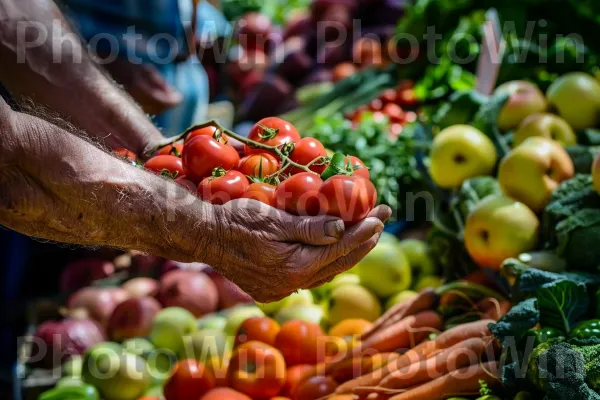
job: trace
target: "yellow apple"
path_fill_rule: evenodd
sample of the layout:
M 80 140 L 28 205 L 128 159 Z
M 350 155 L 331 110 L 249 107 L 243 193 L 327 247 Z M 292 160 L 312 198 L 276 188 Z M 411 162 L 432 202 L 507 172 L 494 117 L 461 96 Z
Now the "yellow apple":
M 528 116 L 535 113 L 539 113 L 545 111 L 547 107 L 547 103 L 543 94 L 538 87 L 531 83 L 526 81 L 511 81 L 498 86 L 495 91 L 494 95 L 508 94 L 509 98 L 503 107 L 498 117 L 497 123 L 500 130 L 509 130 L 515 128 Z
M 537 241 L 539 225 L 539 221 L 536 215 L 524 204 L 504 196 L 489 196 L 480 202 L 467 217 L 464 234 L 464 241 L 468 252 L 472 259 L 481 267 L 498 270 L 505 259 L 517 256 L 522 253 L 534 249 Z
M 525 204 L 535 212 L 541 211 L 547 203 L 552 193 L 559 183 L 574 176 L 574 165 L 568 154 L 558 142 L 542 137 L 530 137 L 506 155 L 499 165 L 498 180 L 504 194 Z
M 518 147 L 526 138 L 537 136 L 543 137 L 557 141 L 564 147 L 576 144 L 577 140 L 576 134 L 568 123 L 562 117 L 547 113 L 541 113 L 528 116 L 520 125 L 514 136 L 513 147 Z
M 591 174 L 592 174 L 593 185 L 596 191 L 596 192 L 600 194 L 600 154 L 599 154 L 595 156 L 592 166 Z
M 569 123 L 572 128 L 577 131 L 593 127 L 600 123 L 600 83 L 591 76 L 585 73 L 579 72 L 571 72 L 560 77 L 551 84 L 547 91 L 547 96 L 550 108 L 554 110 Z
M 458 187 L 466 180 L 476 176 L 489 175 L 493 170 L 497 157 L 496 150 L 492 141 L 480 131 L 468 125 L 454 125 L 441 131 L 433 140 L 430 156 L 429 172 L 433 180 L 439 187 L 447 189 Z

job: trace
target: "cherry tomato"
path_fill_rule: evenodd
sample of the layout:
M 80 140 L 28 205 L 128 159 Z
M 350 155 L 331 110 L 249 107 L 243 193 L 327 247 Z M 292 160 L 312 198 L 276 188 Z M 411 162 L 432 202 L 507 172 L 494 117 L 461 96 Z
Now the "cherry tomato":
M 390 104 L 385 105 L 382 111 L 385 115 L 387 115 L 390 120 L 390 122 L 395 123 L 400 123 L 404 121 L 404 117 L 405 117 L 404 113 L 402 109 L 399 105 L 392 103 L 388 103 Z
M 230 170 L 237 166 L 239 162 L 239 156 L 236 150 L 232 146 L 223 144 L 209 136 L 203 135 L 199 135 L 185 144 L 183 149 L 182 156 L 183 167 L 186 175 L 189 179 L 195 182 L 199 182 L 204 178 L 210 176 L 215 168 L 220 167 L 226 170 Z
M 236 347 L 243 343 L 251 341 L 257 341 L 272 346 L 274 345 L 277 334 L 279 333 L 280 327 L 278 323 L 272 319 L 267 317 L 254 317 L 245 320 L 240 327 L 236 335 L 234 347 Z
M 339 217 L 346 223 L 351 224 L 359 221 L 365 218 L 374 207 L 377 199 L 377 193 L 375 188 L 371 181 L 358 176 L 335 175 L 324 182 L 320 190 L 321 198 L 327 199 L 327 214 Z
M 265 153 L 253 154 L 242 158 L 238 164 L 237 170 L 243 174 L 252 177 L 265 177 L 275 173 L 279 168 L 279 162 L 273 155 Z M 262 164 L 262 176 L 258 176 L 261 170 L 260 165 Z
M 284 324 L 276 338 L 276 346 L 282 353 L 288 366 L 303 364 L 315 364 L 324 360 L 325 354 L 325 338 L 324 333 L 320 326 L 316 324 L 300 320 L 294 320 Z
M 363 67 L 374 65 L 381 65 L 383 61 L 382 58 L 382 48 L 381 44 L 378 40 L 371 38 L 361 38 L 354 43 L 353 50 L 353 62 L 357 63 Z
M 387 89 L 385 90 L 384 90 L 380 97 L 380 98 L 385 104 L 390 103 L 395 103 L 397 99 L 397 95 L 396 90 L 392 89 Z
M 318 158 L 327 156 L 326 150 L 322 143 L 316 139 L 307 137 L 302 139 L 296 143 L 294 149 L 290 155 L 290 159 L 295 162 L 302 165 L 306 165 Z M 326 166 L 325 164 L 322 165 L 312 165 L 309 169 L 319 174 L 320 174 L 325 170 Z M 293 167 L 290 171 L 291 174 L 295 174 L 305 172 L 301 169 Z
M 389 136 L 391 139 L 395 139 L 400 135 L 403 130 L 403 125 L 398 123 L 391 124 Z
M 182 175 L 177 177 L 174 181 L 178 184 L 182 186 L 192 193 L 196 193 L 197 189 L 197 185 L 186 177 L 185 175 Z
M 352 63 L 348 62 L 344 62 L 339 64 L 335 66 L 332 72 L 332 78 L 333 82 L 339 81 L 349 77 L 356 73 L 357 69 Z
M 269 398 L 278 395 L 282 388 L 285 382 L 286 365 L 283 357 L 279 350 L 273 347 L 257 341 L 250 341 L 239 346 L 235 351 L 231 360 L 228 371 L 228 381 L 230 387 L 251 397 L 257 399 Z
M 350 167 L 361 167 L 354 170 L 353 175 L 354 176 L 362 177 L 368 179 L 370 179 L 370 174 L 369 170 L 366 166 L 358 157 L 352 156 L 346 156 L 344 160 L 344 164 L 347 164 L 349 159 L 350 163 Z
M 417 115 L 415 112 L 411 111 L 405 113 L 405 122 L 409 123 L 412 122 L 416 121 L 417 117 Z
M 300 135 L 294 126 L 288 122 L 276 117 L 267 117 L 257 122 L 249 132 L 248 138 L 257 142 L 270 146 L 278 146 L 287 143 L 300 141 Z M 246 155 L 264 153 L 264 150 L 255 148 L 245 145 L 245 151 Z
M 413 89 L 411 88 L 403 88 L 397 91 L 397 101 L 399 105 L 404 106 L 415 106 L 418 102 Z
M 251 184 L 241 197 L 244 198 L 253 199 L 264 203 L 275 208 L 276 204 L 275 197 L 276 187 L 272 185 L 265 183 L 260 182 L 256 182 Z
M 387 116 L 383 113 L 380 111 L 375 111 L 374 113 L 373 111 L 372 119 L 376 122 L 382 122 L 386 120 Z
M 315 371 L 315 367 L 311 365 L 305 364 L 300 364 L 288 368 L 286 375 L 286 381 L 284 386 L 282 390 L 282 394 L 286 396 L 291 396 L 295 389 L 302 382 L 309 377 L 313 376 Z
M 217 133 L 218 141 L 223 144 L 227 144 L 229 139 L 224 133 L 219 135 L 219 131 L 216 127 L 212 126 L 208 126 L 206 127 L 200 128 L 192 131 L 188 134 L 184 142 L 185 143 L 189 142 L 194 138 L 198 136 L 207 136 L 215 138 L 215 134 Z
M 369 104 L 369 110 L 372 111 L 378 111 L 382 110 L 383 106 L 383 103 L 381 99 L 377 98 L 375 99 L 373 99 Z
M 180 157 L 183 149 L 183 143 L 179 142 L 176 143 L 172 145 L 169 145 L 165 146 L 158 150 L 155 155 L 174 155 Z
M 129 150 L 124 148 L 117 148 L 113 150 L 113 153 L 118 156 L 132 161 L 136 161 L 138 159 L 137 158 L 136 154 Z
M 211 372 L 205 368 L 204 364 L 192 359 L 188 359 L 178 362 L 175 366 L 172 374 L 164 387 L 164 396 L 166 400 L 197 400 L 207 392 L 215 387 L 215 379 Z
M 319 194 L 319 190 L 324 181 L 318 176 L 308 172 L 304 172 L 292 176 L 281 183 L 277 188 L 275 192 L 275 201 L 276 207 L 289 213 L 297 215 L 318 215 L 321 211 L 321 200 Z
M 317 375 L 304 380 L 295 390 L 293 394 L 293 400 L 311 400 L 325 398 L 334 392 L 338 385 L 337 382 L 330 377 L 321 375 Z
M 241 198 L 245 191 L 248 189 L 249 185 L 248 178 L 238 171 L 232 170 L 221 176 L 212 177 L 214 176 L 208 177 L 201 181 L 198 187 L 197 192 L 200 198 L 213 204 L 222 205 L 231 200 Z
M 171 174 L 175 174 L 178 176 L 184 174 L 184 170 L 182 160 L 178 157 L 171 155 L 158 155 L 149 159 L 144 165 L 145 168 L 154 172 L 158 174 L 162 173 L 166 171 Z

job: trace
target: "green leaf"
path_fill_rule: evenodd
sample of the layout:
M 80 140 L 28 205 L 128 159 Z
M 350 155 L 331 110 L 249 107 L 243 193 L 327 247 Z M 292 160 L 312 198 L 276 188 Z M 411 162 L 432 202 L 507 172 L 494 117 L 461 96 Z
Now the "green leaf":
M 521 302 L 512 307 L 510 311 L 506 314 L 496 323 L 489 324 L 490 332 L 502 343 L 508 338 L 519 340 L 524 337 L 527 331 L 535 326 L 540 321 L 540 311 L 537 305 L 537 300 L 532 298 Z
M 502 94 L 500 95 L 494 95 L 489 102 L 483 104 L 477 113 L 474 119 L 473 125 L 489 137 L 495 144 L 499 160 L 511 150 L 506 140 L 500 131 L 497 124 L 498 117 L 504 105 L 508 101 L 509 95 L 507 94 Z
M 558 329 L 564 332 L 569 332 L 575 324 L 581 320 L 587 313 L 590 305 L 588 294 L 584 284 L 565 279 L 560 281 L 546 284 L 541 287 L 536 291 L 536 295 L 540 312 L 540 321 L 544 327 L 550 327 Z

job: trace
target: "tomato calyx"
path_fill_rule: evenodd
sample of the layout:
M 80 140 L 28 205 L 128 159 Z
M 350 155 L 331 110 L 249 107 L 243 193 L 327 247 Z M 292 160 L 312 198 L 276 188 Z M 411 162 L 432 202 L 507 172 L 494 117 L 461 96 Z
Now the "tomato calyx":
M 335 153 L 331 158 L 328 166 L 325 170 L 321 175 L 322 180 L 326 180 L 331 177 L 337 175 L 344 175 L 349 176 L 353 174 L 354 170 L 350 164 L 345 162 L 346 156 L 341 153 Z
M 220 166 L 213 169 L 211 175 L 209 179 L 211 181 L 218 178 L 225 176 L 227 172 L 223 167 Z
M 278 128 L 270 128 L 266 126 L 261 124 L 257 124 L 263 131 L 263 133 L 258 133 L 259 138 L 264 140 L 268 140 L 273 138 L 278 134 L 279 130 Z
M 159 176 L 166 177 L 166 178 L 175 179 L 179 175 L 179 171 L 175 171 L 171 172 L 167 169 L 163 168 L 163 169 L 159 171 Z

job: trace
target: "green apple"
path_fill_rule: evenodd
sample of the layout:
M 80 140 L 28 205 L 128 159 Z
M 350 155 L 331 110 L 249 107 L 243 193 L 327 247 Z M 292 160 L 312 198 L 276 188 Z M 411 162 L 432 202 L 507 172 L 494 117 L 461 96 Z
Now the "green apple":
M 307 304 L 303 305 L 298 305 L 282 309 L 276 314 L 274 318 L 280 325 L 293 320 L 301 320 L 318 324 L 322 324 L 324 319 L 324 310 L 320 305 L 312 304 Z
M 146 364 L 144 359 L 136 355 L 125 351 L 119 346 L 114 343 L 109 342 L 94 346 L 86 353 L 83 364 L 82 376 L 84 381 L 96 387 L 101 394 L 103 399 L 108 400 L 134 400 L 141 396 L 150 386 L 151 381 Z
M 155 350 L 154 346 L 148 339 L 142 338 L 132 338 L 134 339 L 129 339 L 123 342 L 122 345 L 123 349 L 126 351 L 139 356 L 144 356 L 144 354 L 150 353 Z
M 177 355 L 181 350 L 183 345 L 183 337 L 197 330 L 197 322 L 196 318 L 191 312 L 179 307 L 169 307 L 160 311 L 155 317 L 152 324 L 149 337 L 151 342 L 158 348 L 170 350 Z
M 571 72 L 560 77 L 551 84 L 547 91 L 547 97 L 551 109 L 556 111 L 557 114 L 566 120 L 569 125 L 576 131 L 594 127 L 600 122 L 600 83 L 590 75 L 580 72 Z
M 381 298 L 385 298 L 401 291 L 409 288 L 411 284 L 411 271 L 409 262 L 397 243 L 389 242 L 379 242 L 372 251 L 365 256 L 354 268 L 360 279 L 361 284 Z
M 537 243 L 538 237 L 539 221 L 535 213 L 524 204 L 504 196 L 488 196 L 477 204 L 468 216 L 465 223 L 464 240 L 468 252 L 472 259 L 481 267 L 499 270 L 505 259 L 518 257 L 522 253 L 533 250 Z
M 505 131 L 515 128 L 527 117 L 532 114 L 543 112 L 547 109 L 547 103 L 543 93 L 539 89 L 538 87 L 531 83 L 526 81 L 511 81 L 498 86 L 494 93 L 496 95 L 501 95 L 506 94 L 509 96 L 498 117 L 497 123 L 499 128 Z
M 276 314 L 279 311 L 284 308 L 291 307 L 298 305 L 307 305 L 314 304 L 314 299 L 313 295 L 311 291 L 302 289 L 297 292 L 293 293 L 281 300 L 275 302 L 267 303 L 257 303 L 257 305 L 265 314 L 272 315 Z
M 408 260 L 414 280 L 424 276 L 434 275 L 437 269 L 434 260 L 429 256 L 428 247 L 424 241 L 416 239 L 406 239 L 399 242 L 399 246 Z
M 204 316 L 198 320 L 198 329 L 214 329 L 223 331 L 227 323 L 227 319 L 224 315 L 210 314 Z
M 412 290 L 405 290 L 396 294 L 389 298 L 385 305 L 385 310 L 387 311 L 388 310 L 397 304 L 400 304 L 413 299 L 414 298 L 418 295 L 418 293 Z
M 365 288 L 359 285 L 350 284 L 346 284 L 338 287 L 331 292 L 331 296 L 328 302 L 327 318 L 330 325 L 334 325 L 346 319 L 352 318 L 357 319 L 364 319 L 371 322 L 377 319 L 381 314 L 381 304 L 375 295 Z
M 553 192 L 561 182 L 574 176 L 574 164 L 568 153 L 558 142 L 542 137 L 535 136 L 527 139 L 517 147 L 509 152 L 501 161 L 498 171 L 498 181 L 504 194 L 525 204 L 535 212 L 540 212 L 546 205 Z
M 80 387 L 80 386 L 85 384 L 82 379 L 81 377 L 67 376 L 60 378 L 57 382 L 56 381 L 55 387 L 59 388 L 64 387 Z
M 477 176 L 490 175 L 493 171 L 497 158 L 495 146 L 489 138 L 476 128 L 466 125 L 454 125 L 443 130 L 434 137 L 430 154 L 429 167 L 429 172 L 434 182 L 441 188 L 448 189 L 459 187 L 466 180 Z
M 210 329 L 206 329 L 195 332 L 184 338 L 184 347 L 182 351 L 179 355 L 179 359 L 195 359 L 203 362 L 214 356 L 221 357 L 231 350 L 231 340 L 229 340 L 222 330 Z
M 569 124 L 562 118 L 553 114 L 543 113 L 529 115 L 520 125 L 514 135 L 513 144 L 515 148 L 528 138 L 538 136 L 554 140 L 558 142 L 565 147 L 577 144 L 577 138 L 575 133 Z
M 427 288 L 437 288 L 443 284 L 443 280 L 440 276 L 423 276 L 415 282 L 413 289 L 417 292 L 419 292 Z
M 142 397 L 153 397 L 161 399 L 164 397 L 163 389 L 163 385 L 156 385 L 151 387 L 144 393 Z
M 122 345 L 123 349 L 128 352 L 139 356 L 146 360 L 148 370 L 153 383 L 159 383 L 164 381 L 169 375 L 173 366 L 174 366 L 177 361 L 177 357 L 172 351 L 165 349 L 156 349 L 149 340 L 142 338 L 135 338 L 124 341 Z
M 232 308 L 228 311 L 227 316 L 227 324 L 224 330 L 225 334 L 229 336 L 235 336 L 240 326 L 246 319 L 254 317 L 264 317 L 265 313 L 261 309 L 256 306 L 252 305 L 243 305 Z
M 345 272 L 340 274 L 333 278 L 333 280 L 320 286 L 320 287 L 311 290 L 319 299 L 323 299 L 329 297 L 330 293 L 336 288 L 342 285 L 347 284 L 360 284 L 360 280 L 359 276 L 353 273 Z

